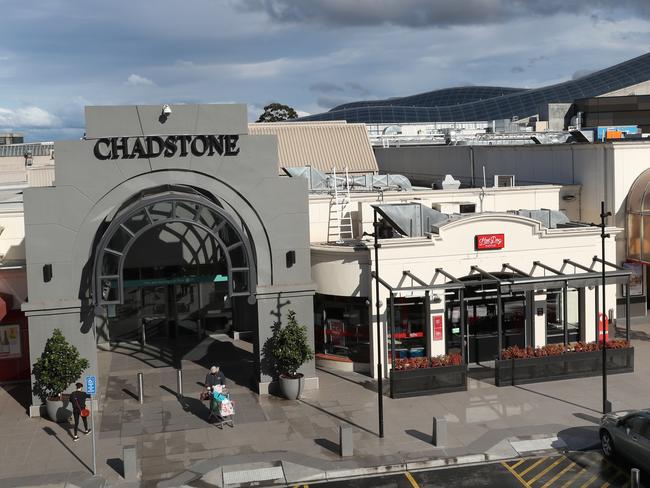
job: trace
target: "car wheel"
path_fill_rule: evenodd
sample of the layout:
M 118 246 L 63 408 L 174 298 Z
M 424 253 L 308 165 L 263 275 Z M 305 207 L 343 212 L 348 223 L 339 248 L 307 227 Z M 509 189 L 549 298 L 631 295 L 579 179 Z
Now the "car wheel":
M 611 435 L 608 431 L 604 430 L 600 432 L 601 446 L 603 453 L 605 457 L 610 458 L 614 456 L 614 444 Z

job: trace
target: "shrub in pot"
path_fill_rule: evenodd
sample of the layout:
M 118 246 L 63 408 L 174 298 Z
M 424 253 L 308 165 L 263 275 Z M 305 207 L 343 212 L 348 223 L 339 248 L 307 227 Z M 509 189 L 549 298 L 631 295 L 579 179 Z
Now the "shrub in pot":
M 57 422 L 63 422 L 67 421 L 72 412 L 67 408 L 68 398 L 63 393 L 71 383 L 75 383 L 89 366 L 89 362 L 85 359 L 80 357 L 79 351 L 66 340 L 60 329 L 54 329 L 52 336 L 47 341 L 45 347 L 40 357 L 32 367 L 32 373 L 34 377 L 32 392 L 45 403 L 47 412 L 50 419 Z
M 296 399 L 300 396 L 304 382 L 303 375 L 297 371 L 306 361 L 313 359 L 314 355 L 308 341 L 307 332 L 306 327 L 297 323 L 295 311 L 289 309 L 287 324 L 285 327 L 276 329 L 275 337 L 273 337 L 272 348 L 272 353 L 276 369 L 279 374 L 279 381 L 282 394 L 288 399 Z

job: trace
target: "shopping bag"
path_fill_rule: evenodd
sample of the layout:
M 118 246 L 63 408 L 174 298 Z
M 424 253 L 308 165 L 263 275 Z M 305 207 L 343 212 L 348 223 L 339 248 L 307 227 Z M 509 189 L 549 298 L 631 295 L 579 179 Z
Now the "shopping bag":
M 220 416 L 224 417 L 229 416 L 234 414 L 234 409 L 233 405 L 231 401 L 226 399 L 226 400 L 221 401 L 219 405 L 219 412 Z

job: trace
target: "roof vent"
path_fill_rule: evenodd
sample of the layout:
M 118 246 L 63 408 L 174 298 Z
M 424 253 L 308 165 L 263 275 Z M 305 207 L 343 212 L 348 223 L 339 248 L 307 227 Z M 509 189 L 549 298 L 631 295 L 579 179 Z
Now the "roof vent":
M 442 182 L 442 188 L 445 189 L 459 189 L 461 183 L 460 180 L 456 180 L 452 175 L 448 174 L 447 174 Z
M 515 175 L 494 175 L 494 187 L 511 187 L 515 186 Z

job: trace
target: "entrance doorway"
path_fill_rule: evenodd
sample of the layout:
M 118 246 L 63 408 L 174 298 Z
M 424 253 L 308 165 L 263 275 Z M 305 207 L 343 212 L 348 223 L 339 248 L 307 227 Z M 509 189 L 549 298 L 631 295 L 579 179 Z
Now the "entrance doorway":
M 183 283 L 173 282 L 179 279 L 160 280 L 154 285 L 148 284 L 146 280 L 125 280 L 125 299 L 123 304 L 109 306 L 108 318 L 111 342 L 137 341 L 143 344 L 151 343 L 161 338 L 182 340 L 186 338 L 201 338 L 205 335 L 226 334 L 232 330 L 234 321 L 234 309 L 227 297 L 227 291 L 217 283 L 207 281 L 212 277 L 203 277 L 203 281 L 182 279 Z
M 465 347 L 466 356 L 468 363 L 477 363 L 494 360 L 499 353 L 498 312 L 497 308 L 499 296 L 497 294 L 496 283 L 486 282 L 485 284 L 465 287 L 463 302 L 465 309 L 467 332 Z M 526 346 L 526 296 L 524 292 L 501 295 L 502 330 L 501 345 L 505 348 L 516 345 L 522 347 Z M 446 305 L 446 339 L 448 352 L 460 352 L 461 345 L 461 306 L 460 295 L 458 291 L 447 296 Z M 476 274 L 459 280 L 464 281 L 477 279 Z M 501 273 L 493 273 L 498 278 Z

